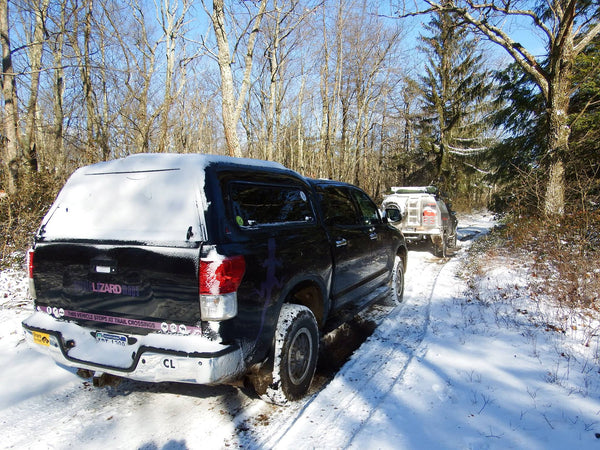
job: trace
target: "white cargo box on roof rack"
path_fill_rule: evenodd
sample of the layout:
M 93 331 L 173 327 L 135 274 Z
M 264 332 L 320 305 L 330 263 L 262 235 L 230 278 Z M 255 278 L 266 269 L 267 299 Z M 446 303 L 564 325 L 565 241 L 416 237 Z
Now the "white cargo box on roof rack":
M 433 186 L 422 186 L 418 187 L 391 187 L 392 192 L 397 194 L 408 193 L 406 194 L 413 193 L 424 193 L 436 195 L 438 191 L 437 187 Z

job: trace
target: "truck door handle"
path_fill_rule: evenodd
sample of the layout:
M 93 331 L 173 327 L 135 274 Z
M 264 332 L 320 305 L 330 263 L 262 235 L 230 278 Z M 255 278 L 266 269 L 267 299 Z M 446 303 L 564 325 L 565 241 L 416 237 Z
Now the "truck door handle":
M 369 238 L 372 240 L 376 240 L 377 238 L 377 234 L 375 230 L 375 227 L 370 227 L 368 231 L 369 233 Z
M 347 240 L 344 238 L 338 238 L 335 243 L 337 248 L 342 247 L 343 247 L 347 245 Z

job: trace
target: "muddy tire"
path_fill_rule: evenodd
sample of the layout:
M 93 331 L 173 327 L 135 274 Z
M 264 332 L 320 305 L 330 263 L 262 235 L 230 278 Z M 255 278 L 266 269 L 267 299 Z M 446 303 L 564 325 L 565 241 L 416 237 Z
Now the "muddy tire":
M 453 233 L 448 237 L 447 243 L 447 247 L 451 249 L 455 249 L 457 246 L 457 239 L 456 228 Z
M 402 258 L 400 256 L 396 256 L 395 259 L 393 271 L 392 276 L 390 294 L 390 298 L 393 303 L 397 305 L 403 301 L 404 287 L 404 266 Z
M 447 250 L 448 246 L 447 241 L 447 235 L 445 232 L 437 243 L 434 243 L 434 247 L 435 255 L 438 257 L 442 258 L 446 258 L 447 254 Z
M 302 398 L 308 391 L 315 371 L 319 348 L 319 332 L 315 318 L 311 310 L 302 305 L 284 304 L 281 310 L 276 329 L 273 363 L 272 381 L 261 396 L 266 401 L 280 405 Z

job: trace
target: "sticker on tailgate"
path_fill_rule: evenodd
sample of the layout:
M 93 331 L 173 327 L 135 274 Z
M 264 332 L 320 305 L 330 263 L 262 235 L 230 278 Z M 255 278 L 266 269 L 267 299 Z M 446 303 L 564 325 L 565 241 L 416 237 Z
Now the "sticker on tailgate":
M 97 342 L 103 342 L 123 346 L 127 345 L 127 336 L 111 333 L 97 331 L 95 337 Z
M 40 345 L 49 346 L 50 344 L 50 338 L 49 334 L 35 331 L 32 331 L 33 338 L 33 342 Z

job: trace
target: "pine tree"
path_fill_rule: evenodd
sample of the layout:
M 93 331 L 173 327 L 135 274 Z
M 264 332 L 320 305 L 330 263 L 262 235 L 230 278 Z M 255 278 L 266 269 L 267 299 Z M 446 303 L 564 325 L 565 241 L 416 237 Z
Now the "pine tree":
M 419 77 L 419 83 L 422 107 L 422 115 L 418 125 L 420 133 L 419 145 L 422 151 L 429 155 L 429 171 L 431 179 L 442 189 L 464 198 L 473 193 L 487 171 L 486 162 L 483 156 L 489 148 L 493 139 L 490 115 L 493 106 L 490 96 L 493 88 L 488 71 L 483 68 L 483 57 L 478 44 L 452 14 L 439 12 L 435 14 L 425 28 L 428 34 L 420 37 L 422 44 L 419 48 L 427 57 L 424 75 Z
M 572 207 L 577 210 L 586 209 L 598 209 L 600 202 L 600 140 L 600 34 L 578 55 L 575 61 L 573 82 L 574 88 L 569 111 L 569 120 L 571 127 L 570 145 L 571 151 L 567 160 L 566 170 L 567 186 L 567 201 L 573 203 Z

